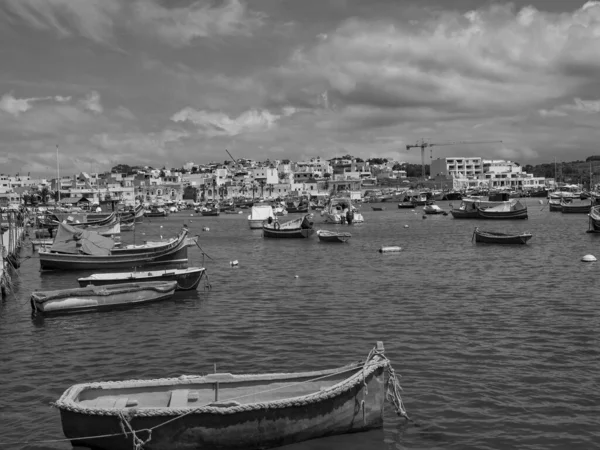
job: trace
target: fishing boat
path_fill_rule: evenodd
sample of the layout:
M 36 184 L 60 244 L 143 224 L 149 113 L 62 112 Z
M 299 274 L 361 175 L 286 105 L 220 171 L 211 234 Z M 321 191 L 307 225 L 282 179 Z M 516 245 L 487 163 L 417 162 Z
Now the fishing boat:
M 461 202 L 458 208 L 452 208 L 450 212 L 455 219 L 474 219 L 479 218 L 478 209 L 485 209 L 498 206 L 502 204 L 502 201 L 492 201 L 478 197 L 464 197 Z
M 101 286 L 89 286 L 77 288 L 51 291 L 41 291 L 32 293 L 31 300 L 31 306 L 35 314 L 48 315 L 68 314 L 97 311 L 136 306 L 142 304 L 164 300 L 172 297 L 177 285 L 176 281 L 158 281 L 154 282 L 113 284 Z
M 60 224 L 52 246 L 47 250 L 39 252 L 41 270 L 94 270 L 99 269 L 113 271 L 117 269 L 130 269 L 160 265 L 187 264 L 188 260 L 187 253 L 188 242 L 186 238 L 188 231 L 185 226 L 177 237 L 165 242 L 137 245 L 130 245 L 120 248 L 115 248 L 115 241 L 91 231 L 77 229 L 66 224 Z
M 326 230 L 317 230 L 316 233 L 320 241 L 325 242 L 346 243 L 350 239 L 352 235 L 347 232 L 338 232 Z
M 563 200 L 560 204 L 561 212 L 566 214 L 570 213 L 589 214 L 592 206 L 592 200 L 582 200 L 567 202 Z
M 358 432 L 382 428 L 386 398 L 392 403 L 397 414 L 407 417 L 400 395 L 401 388 L 391 363 L 384 353 L 383 343 L 379 341 L 364 361 L 332 369 L 291 373 L 246 374 L 217 373 L 202 375 L 184 375 L 174 378 L 83 383 L 70 386 L 53 405 L 60 413 L 63 432 L 73 446 L 91 447 L 98 450 L 131 450 L 133 444 L 143 443 L 147 449 L 213 449 L 250 450 L 272 448 L 327 436 Z
M 589 216 L 589 224 L 588 233 L 600 233 L 600 206 L 593 206 L 590 211 Z
M 135 228 L 135 216 L 133 214 L 123 217 L 122 215 L 119 222 L 120 224 L 120 230 L 123 231 L 133 231 Z
M 176 281 L 176 290 L 193 290 L 197 288 L 205 272 L 206 268 L 193 267 L 182 269 L 171 269 L 148 271 L 118 272 L 108 273 L 99 273 L 93 274 L 87 277 L 78 278 L 78 282 L 81 287 L 92 285 L 99 286 L 110 284 L 119 284 L 136 282 L 137 283 L 145 282 L 170 281 Z
M 384 211 L 385 209 L 385 207 L 377 207 L 373 206 L 371 207 L 373 211 Z
M 437 205 L 433 204 L 429 205 L 425 205 L 423 208 L 424 213 L 427 214 L 433 215 L 442 214 L 447 214 L 446 212 Z
M 572 200 L 569 198 L 561 199 L 563 198 L 550 198 L 549 197 L 548 202 L 549 211 L 554 212 L 562 212 L 562 204 L 571 202 Z
M 164 208 L 156 206 L 151 206 L 150 210 L 146 210 L 144 213 L 144 217 L 156 218 L 157 217 L 167 217 L 169 214 L 168 210 Z
M 526 219 L 528 218 L 527 207 L 518 201 L 513 202 L 513 201 L 504 202 L 500 205 L 484 209 L 484 208 L 477 207 L 478 217 L 482 219 L 501 220 L 507 220 Z
M 337 224 L 346 223 L 350 224 L 355 223 L 364 223 L 364 217 L 353 204 L 350 198 L 346 197 L 333 197 L 329 199 L 321 213 L 325 223 L 335 223 Z
M 410 209 L 414 208 L 413 204 L 409 196 L 404 196 L 399 202 L 397 206 L 398 206 L 399 209 Z
M 492 231 L 484 231 L 476 227 L 473 234 L 474 241 L 479 243 L 500 244 L 525 244 L 532 238 L 532 234 L 527 232 L 523 233 L 516 233 L 510 234 Z
M 269 204 L 256 204 L 252 206 L 250 215 L 248 215 L 248 221 L 250 229 L 262 229 L 264 221 L 270 218 L 274 220 L 275 216 L 272 206 Z
M 269 219 L 263 223 L 263 237 L 268 238 L 308 238 L 316 232 L 313 227 L 312 214 L 305 214 L 303 217 L 282 223 L 277 220 Z
M 203 216 L 219 216 L 220 214 L 220 207 L 218 204 L 214 203 L 208 203 L 205 207 L 201 208 L 199 212 Z

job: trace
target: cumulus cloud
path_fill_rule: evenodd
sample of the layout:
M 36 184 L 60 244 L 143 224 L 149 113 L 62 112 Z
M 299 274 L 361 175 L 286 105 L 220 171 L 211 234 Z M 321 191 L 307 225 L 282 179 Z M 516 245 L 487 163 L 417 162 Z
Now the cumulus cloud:
M 257 110 L 253 109 L 244 112 L 235 118 L 231 118 L 227 115 L 221 112 L 212 112 L 186 107 L 172 116 L 171 120 L 175 122 L 187 122 L 193 124 L 198 127 L 200 133 L 210 136 L 217 136 L 221 135 L 234 136 L 244 133 L 259 132 L 268 130 L 274 127 L 275 123 L 282 117 L 271 113 L 267 110 Z
M 583 100 L 580 98 L 575 98 L 572 104 L 563 104 L 551 109 L 540 109 L 539 114 L 543 117 L 564 117 L 572 113 L 577 113 L 596 114 L 600 113 L 600 100 Z
M 85 98 L 81 100 L 81 103 L 84 108 L 89 111 L 100 114 L 104 111 L 104 109 L 100 101 L 100 94 L 96 91 L 91 91 Z
M 34 102 L 39 102 L 49 100 L 53 100 L 59 103 L 65 103 L 70 101 L 71 97 L 60 96 L 48 97 L 17 98 L 16 99 L 12 93 L 5 93 L 0 99 L 0 110 L 1 110 L 14 116 L 18 116 L 32 108 Z

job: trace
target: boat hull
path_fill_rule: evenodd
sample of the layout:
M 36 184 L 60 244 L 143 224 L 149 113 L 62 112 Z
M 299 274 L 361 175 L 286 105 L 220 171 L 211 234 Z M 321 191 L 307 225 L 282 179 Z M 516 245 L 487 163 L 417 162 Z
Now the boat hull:
M 454 219 L 475 219 L 479 217 L 477 210 L 471 210 L 469 211 L 457 209 L 454 209 L 450 211 Z
M 188 262 L 187 248 L 187 244 L 184 240 L 184 244 L 163 253 L 150 254 L 123 253 L 104 256 L 65 254 L 59 254 L 48 252 L 39 252 L 41 270 L 64 270 L 68 271 L 85 270 L 93 270 L 100 269 L 104 270 L 125 269 L 133 269 L 137 267 L 146 267 L 167 264 L 184 264 Z
M 277 447 L 327 436 L 365 431 L 383 426 L 383 411 L 385 399 L 385 370 L 382 365 L 366 375 L 365 380 L 348 387 L 340 386 L 339 392 L 330 394 L 324 391 L 321 399 L 312 400 L 307 397 L 288 398 L 283 401 L 245 404 L 241 407 L 207 408 L 200 404 L 198 409 L 187 407 L 172 411 L 166 411 L 158 415 L 138 415 L 134 410 L 129 422 L 134 430 L 143 430 L 156 427 L 152 432 L 151 439 L 143 446 L 147 450 L 166 450 L 176 448 L 180 450 L 200 449 L 204 450 L 229 449 L 251 450 Z M 131 450 L 133 437 L 123 435 L 119 412 L 128 413 L 128 408 L 105 410 L 109 414 L 90 414 L 62 406 L 60 401 L 55 405 L 59 408 L 64 433 L 73 445 L 87 446 L 102 450 Z M 111 437 L 85 440 L 85 436 L 109 435 L 117 434 Z M 146 431 L 138 431 L 138 437 L 145 440 L 149 437 Z
M 172 297 L 176 287 L 176 282 L 169 282 L 112 284 L 101 287 L 88 287 L 45 292 L 34 292 L 31 297 L 31 306 L 35 314 L 48 315 L 57 315 L 72 314 L 134 307 L 143 304 L 165 300 Z
M 589 214 L 591 209 L 591 204 L 585 205 L 562 204 L 560 209 L 562 213 L 570 214 Z
M 475 238 L 475 242 L 479 243 L 494 244 L 526 244 L 533 236 L 529 233 L 524 233 L 515 235 L 505 234 L 506 233 L 488 232 L 475 230 L 474 234 Z
M 315 230 L 311 228 L 283 229 L 278 230 L 264 226 L 262 226 L 264 238 L 308 238 L 312 236 L 315 232 Z
M 510 220 L 527 219 L 528 215 L 527 210 L 511 211 L 504 211 L 492 212 L 480 209 L 478 212 L 478 218 L 482 219 L 495 220 Z
M 191 269 L 150 271 L 109 274 L 99 274 L 77 279 L 81 288 L 91 285 L 96 286 L 100 286 L 112 284 L 151 282 L 163 281 L 164 282 L 173 281 L 177 282 L 175 290 L 179 291 L 184 290 L 193 290 L 197 288 L 205 272 L 205 268 L 199 268 L 195 269 Z
M 320 241 L 324 242 L 343 243 L 347 242 L 351 237 L 351 233 L 346 233 L 340 232 L 340 233 L 322 230 L 318 230 L 317 235 Z

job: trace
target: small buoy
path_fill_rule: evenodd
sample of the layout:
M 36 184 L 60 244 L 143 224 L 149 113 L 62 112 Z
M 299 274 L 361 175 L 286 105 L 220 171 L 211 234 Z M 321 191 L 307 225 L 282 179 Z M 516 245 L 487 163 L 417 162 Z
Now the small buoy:
M 163 225 L 160 225 L 160 228 L 163 228 Z
M 233 260 L 235 261 L 230 261 L 230 266 L 235 267 L 236 265 L 237 267 L 239 263 L 238 260 Z
M 163 238 L 163 236 L 161 234 L 160 237 L 161 241 Z
M 415 210 L 413 209 L 411 209 L 411 212 L 415 212 Z
M 193 222 L 190 218 L 189 222 L 192 223 Z
M 239 211 L 238 214 L 243 214 L 243 211 Z
M 209 227 L 203 227 L 203 231 L 209 231 L 210 230 Z
M 299 276 L 297 275 L 295 275 L 295 278 L 299 278 Z
M 542 205 L 543 205 L 544 201 L 543 203 L 543 200 L 539 200 L 539 204 Z
M 190 217 L 193 217 L 195 215 L 191 214 L 190 213 Z
M 582 257 L 581 261 L 586 262 L 593 262 L 597 261 L 596 257 L 590 254 L 589 254 Z
M 409 225 L 404 225 L 404 228 L 409 228 Z
M 423 215 L 422 218 L 425 219 L 428 217 L 425 215 Z
M 397 246 L 382 246 L 378 251 L 381 253 L 395 252 L 399 252 L 401 251 L 401 247 Z
M 142 232 L 142 235 L 145 235 L 145 232 Z

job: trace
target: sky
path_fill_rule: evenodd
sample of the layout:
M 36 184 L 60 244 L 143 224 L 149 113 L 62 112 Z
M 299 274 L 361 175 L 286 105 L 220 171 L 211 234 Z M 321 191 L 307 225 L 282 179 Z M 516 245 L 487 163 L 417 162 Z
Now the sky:
M 420 163 L 420 149 L 405 149 L 423 137 L 429 143 L 471 142 L 433 147 L 433 158 L 461 156 L 507 159 L 526 164 L 583 159 L 600 151 L 600 1 L 554 0 L 515 1 L 511 3 L 470 0 L 201 0 L 3 0 L 0 4 L 0 173 L 52 177 L 59 163 L 60 173 L 102 172 L 118 164 L 180 167 L 187 162 L 204 163 L 229 160 L 226 149 L 236 158 L 305 160 L 318 156 L 328 158 L 345 155 Z

